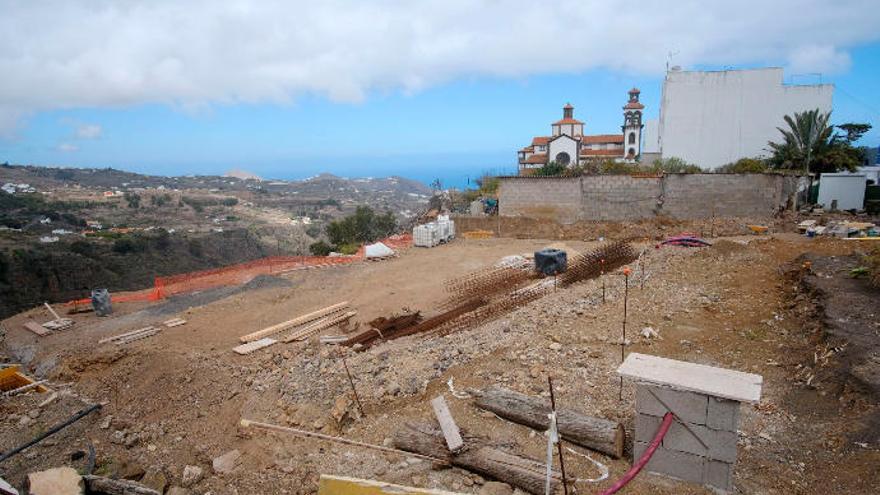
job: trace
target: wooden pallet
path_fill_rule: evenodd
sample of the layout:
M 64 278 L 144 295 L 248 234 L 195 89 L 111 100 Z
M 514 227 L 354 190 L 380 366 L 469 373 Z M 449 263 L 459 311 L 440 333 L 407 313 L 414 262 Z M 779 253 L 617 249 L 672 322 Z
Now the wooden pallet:
M 98 344 L 102 344 L 110 342 L 116 342 L 127 339 L 144 333 L 148 333 L 154 330 L 158 330 L 155 332 L 153 332 L 148 335 L 154 335 L 159 329 L 153 326 L 148 326 L 142 328 L 121 334 L 105 338 L 98 341 Z
M 52 330 L 62 330 L 70 327 L 74 325 L 73 320 L 66 318 L 58 318 L 60 319 L 52 320 L 42 324 L 43 327 Z
M 164 321 L 163 323 L 166 327 L 170 328 L 186 324 L 187 322 L 186 320 L 179 318 L 175 318 Z
M 151 327 L 147 327 L 150 329 L 115 341 L 116 345 L 122 345 L 147 338 L 157 334 L 163 330 L 161 328 Z

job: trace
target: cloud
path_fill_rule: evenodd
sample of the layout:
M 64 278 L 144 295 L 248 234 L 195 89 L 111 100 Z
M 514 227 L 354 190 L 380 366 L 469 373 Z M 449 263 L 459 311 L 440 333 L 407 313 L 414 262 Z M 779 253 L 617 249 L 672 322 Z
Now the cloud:
M 848 70 L 849 49 L 879 38 L 880 13 L 873 0 L 802 0 L 710 2 L 692 0 L 628 2 L 572 0 L 536 1 L 406 0 L 295 2 L 286 0 L 236 1 L 207 0 L 171 1 L 48 0 L 40 2 L 7 2 L 0 23 L 0 132 L 8 131 L 23 117 L 43 110 L 97 107 L 120 107 L 157 103 L 188 109 L 238 102 L 289 103 L 304 94 L 315 94 L 340 102 L 359 102 L 375 91 L 415 92 L 459 78 L 482 77 L 519 78 L 548 73 L 570 73 L 599 68 L 630 74 L 661 74 L 672 51 L 675 65 L 787 64 L 801 72 Z
M 63 152 L 75 152 L 79 150 L 79 148 L 76 144 L 68 143 L 61 143 L 57 146 L 57 150 Z
M 80 139 L 96 139 L 102 136 L 102 126 L 95 124 L 80 124 L 76 129 L 76 137 Z

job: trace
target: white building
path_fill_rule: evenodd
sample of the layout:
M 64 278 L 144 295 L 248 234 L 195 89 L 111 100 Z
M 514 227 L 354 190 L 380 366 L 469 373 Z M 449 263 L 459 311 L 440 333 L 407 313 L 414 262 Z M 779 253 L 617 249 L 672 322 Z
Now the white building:
M 551 125 L 551 135 L 534 137 L 531 144 L 518 151 L 519 175 L 528 175 L 551 162 L 568 166 L 576 164 L 583 165 L 589 160 L 608 159 L 623 161 L 635 161 L 641 153 L 642 114 L 644 107 L 639 101 L 640 92 L 636 87 L 629 91 L 629 99 L 624 108 L 624 121 L 621 134 L 583 135 L 584 122 L 573 118 L 574 107 L 567 103 L 563 108 L 563 118 Z
M 806 85 L 783 84 L 783 69 L 777 68 L 719 71 L 684 71 L 675 68 L 667 72 L 663 87 L 659 121 L 648 121 L 644 129 L 645 139 L 643 151 L 646 159 L 660 156 L 664 158 L 677 157 L 704 168 L 715 168 L 742 158 L 767 156 L 768 141 L 778 141 L 781 136 L 777 128 L 784 126 L 783 116 L 818 108 L 822 113 L 831 111 L 834 86 L 830 84 Z

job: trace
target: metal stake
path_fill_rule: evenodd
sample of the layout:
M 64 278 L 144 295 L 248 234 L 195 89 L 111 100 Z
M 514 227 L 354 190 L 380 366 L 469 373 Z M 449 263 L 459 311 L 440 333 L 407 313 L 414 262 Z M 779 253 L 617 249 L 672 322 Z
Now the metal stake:
M 624 360 L 626 337 L 627 306 L 628 300 L 628 282 L 629 272 L 628 268 L 624 268 L 625 284 L 624 306 L 623 311 L 622 335 L 621 348 L 621 364 Z M 619 396 L 619 400 L 622 400 L 622 396 L 623 376 L 620 377 Z
M 343 355 L 342 360 L 349 382 L 355 399 L 362 417 L 366 417 L 364 411 L 358 395 L 356 391 L 355 386 L 344 356 Z
M 557 444 L 560 464 L 560 468 L 562 477 L 562 481 L 565 495 L 568 495 L 567 483 L 563 455 L 562 441 L 561 435 Z M 548 376 L 548 380 L 551 402 L 551 408 L 554 413 L 556 412 L 555 398 L 553 386 L 552 377 Z
M 602 280 L 602 302 L 605 303 L 606 301 L 606 291 L 605 287 L 604 270 L 605 261 L 604 258 L 600 260 L 600 265 L 601 267 L 600 272 L 600 276 Z

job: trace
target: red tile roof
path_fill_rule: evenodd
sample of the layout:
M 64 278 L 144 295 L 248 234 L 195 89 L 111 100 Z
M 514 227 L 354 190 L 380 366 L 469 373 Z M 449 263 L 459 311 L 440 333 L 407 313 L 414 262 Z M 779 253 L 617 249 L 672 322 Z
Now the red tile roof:
M 534 150 L 534 146 L 526 146 L 519 151 L 522 152 L 533 152 Z
M 624 148 L 610 150 L 606 149 L 594 150 L 586 148 L 581 150 L 581 156 L 617 156 L 621 157 L 624 156 Z
M 592 144 L 615 143 L 624 143 L 624 136 L 615 134 L 614 135 L 606 134 L 602 135 L 591 135 L 583 136 L 581 140 L 582 144 Z
M 529 157 L 521 163 L 532 164 L 542 164 L 546 163 L 547 159 L 547 154 L 534 154 Z
M 542 137 L 538 136 L 540 137 L 534 137 L 532 141 L 532 146 L 539 145 L 546 145 L 551 138 L 549 137 Z
M 570 118 L 565 118 L 553 123 L 553 125 L 558 125 L 577 124 L 583 124 L 583 122 L 576 119 Z

